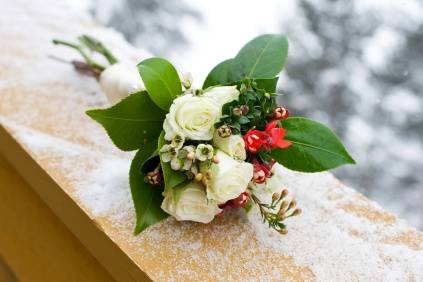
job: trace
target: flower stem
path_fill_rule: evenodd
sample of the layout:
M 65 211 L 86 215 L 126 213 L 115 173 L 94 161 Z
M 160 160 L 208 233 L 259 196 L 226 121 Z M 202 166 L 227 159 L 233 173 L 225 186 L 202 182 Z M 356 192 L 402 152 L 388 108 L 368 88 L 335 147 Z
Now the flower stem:
M 78 37 L 78 39 L 80 42 L 91 50 L 95 52 L 97 52 L 103 55 L 107 60 L 110 64 L 114 64 L 118 62 L 118 61 L 115 56 L 111 53 L 111 51 L 106 48 L 103 44 L 103 43 L 96 39 L 90 36 L 86 35 L 83 35 Z
M 53 41 L 52 42 L 57 45 L 61 45 L 69 47 L 78 51 L 88 65 L 100 71 L 102 71 L 106 68 L 104 66 L 94 61 L 91 57 L 86 54 L 82 48 L 82 46 L 78 45 L 65 41 L 57 39 L 53 39 Z

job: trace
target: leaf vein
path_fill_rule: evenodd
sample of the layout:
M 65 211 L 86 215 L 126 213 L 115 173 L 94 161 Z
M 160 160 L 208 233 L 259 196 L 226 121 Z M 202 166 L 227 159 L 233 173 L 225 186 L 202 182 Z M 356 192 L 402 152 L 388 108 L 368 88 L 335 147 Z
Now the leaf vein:
M 321 147 L 318 147 L 314 145 L 306 143 L 296 141 L 292 140 L 288 140 L 296 144 L 301 145 L 303 146 L 312 148 L 318 150 L 326 152 L 337 156 L 343 159 L 347 159 L 342 155 L 329 150 L 325 149 Z
M 263 49 L 261 51 L 256 61 L 252 67 L 250 71 L 248 76 L 251 77 L 251 76 L 254 72 L 258 64 L 261 59 L 261 58 L 266 50 L 270 44 L 270 43 L 272 40 L 272 38 L 270 38 Z

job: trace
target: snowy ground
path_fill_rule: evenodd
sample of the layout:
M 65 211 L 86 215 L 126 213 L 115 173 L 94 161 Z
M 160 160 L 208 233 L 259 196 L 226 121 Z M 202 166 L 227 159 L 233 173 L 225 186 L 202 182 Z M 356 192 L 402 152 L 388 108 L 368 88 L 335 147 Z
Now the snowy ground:
M 423 229 L 423 94 L 423 61 L 423 3 L 416 0 L 393 1 L 375 0 L 340 1 L 317 0 L 273 1 L 269 0 L 255 1 L 194 1 L 124 0 L 120 2 L 114 1 L 80 0 L 71 2 L 85 10 L 90 10 L 99 21 L 123 32 L 134 44 L 147 49 L 156 55 L 165 56 L 175 63 L 181 70 L 193 72 L 196 86 L 200 86 L 207 73 L 216 63 L 233 56 L 244 43 L 256 35 L 262 33 L 282 32 L 288 35 L 291 44 L 289 62 L 280 82 L 280 90 L 287 94 L 282 100 L 295 114 L 306 115 L 327 123 L 339 134 L 359 164 L 355 168 L 351 166 L 335 170 L 335 174 L 348 184 L 360 190 L 386 208 L 405 218 L 418 228 Z

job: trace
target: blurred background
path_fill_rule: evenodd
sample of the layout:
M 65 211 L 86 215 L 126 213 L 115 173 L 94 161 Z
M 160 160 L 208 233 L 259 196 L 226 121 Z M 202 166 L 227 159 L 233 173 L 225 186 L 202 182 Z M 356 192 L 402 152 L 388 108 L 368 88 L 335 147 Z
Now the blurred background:
M 358 164 L 337 169 L 332 172 L 348 185 L 357 189 L 389 210 L 405 218 L 416 227 L 423 231 L 423 13 L 423 0 L 337 0 L 288 0 L 282 1 L 216 0 L 212 1 L 176 0 L 161 1 L 157 0 L 79 0 L 72 3 L 92 14 L 96 20 L 123 33 L 128 40 L 137 46 L 146 49 L 155 55 L 168 58 L 182 71 L 190 71 L 194 77 L 194 84 L 200 87 L 209 70 L 220 61 L 234 56 L 241 46 L 258 34 L 265 33 L 285 33 L 290 41 L 290 52 L 287 65 L 279 82 L 279 91 L 285 94 L 280 102 L 288 107 L 294 115 L 305 115 L 327 124 L 339 135 Z

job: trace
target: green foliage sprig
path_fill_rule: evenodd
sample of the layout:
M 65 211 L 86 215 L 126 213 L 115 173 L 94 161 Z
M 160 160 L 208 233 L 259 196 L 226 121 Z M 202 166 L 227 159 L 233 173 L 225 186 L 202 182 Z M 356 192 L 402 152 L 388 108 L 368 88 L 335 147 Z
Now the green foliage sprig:
M 262 217 L 263 221 L 268 223 L 269 227 L 274 229 L 278 232 L 282 234 L 287 234 L 286 226 L 283 222 L 288 218 L 295 216 L 301 215 L 301 209 L 296 208 L 296 200 L 290 201 L 284 200 L 288 193 L 288 190 L 283 190 L 280 194 L 275 192 L 272 196 L 272 200 L 270 204 L 263 203 L 253 194 L 250 196 L 255 204 L 258 205 L 260 213 Z
M 264 89 L 255 81 L 247 79 L 240 83 L 239 89 L 240 93 L 239 100 L 235 100 L 224 105 L 222 109 L 222 116 L 219 121 L 214 126 L 218 128 L 223 125 L 229 126 L 234 134 L 244 134 L 251 129 L 255 129 L 264 130 L 269 115 L 271 115 L 272 111 L 276 106 L 275 96 L 274 91 L 269 93 Z

